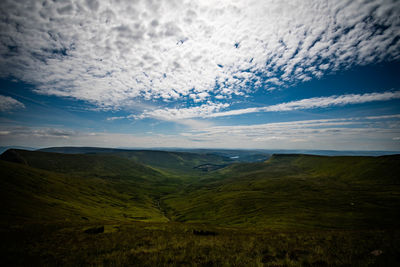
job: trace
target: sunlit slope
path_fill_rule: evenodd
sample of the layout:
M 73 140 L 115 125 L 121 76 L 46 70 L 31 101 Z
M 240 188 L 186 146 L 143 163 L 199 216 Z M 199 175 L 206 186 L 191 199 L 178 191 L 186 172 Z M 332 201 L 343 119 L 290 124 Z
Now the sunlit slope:
M 78 158 L 83 163 L 81 167 L 75 165 L 75 160 L 63 160 L 59 158 L 52 161 L 44 157 L 35 159 L 43 164 L 34 164 L 44 168 L 57 170 L 61 172 L 44 170 L 31 167 L 31 162 L 26 157 L 27 163 L 17 163 L 0 160 L 0 187 L 2 218 L 3 223 L 18 221 L 43 221 L 47 222 L 62 221 L 128 221 L 132 220 L 149 221 L 168 221 L 160 210 L 157 199 L 168 192 L 176 189 L 175 180 L 163 177 L 152 169 L 134 165 L 124 166 L 116 165 L 105 167 L 95 165 L 108 164 L 112 165 L 113 159 L 101 161 L 97 159 L 92 162 L 85 158 Z M 138 167 L 135 171 L 134 166 Z
M 301 155 L 276 155 L 264 163 L 234 164 L 220 171 L 218 175 L 211 176 L 195 184 L 191 184 L 178 194 L 168 196 L 163 200 L 170 208 L 169 213 L 172 218 L 179 221 L 194 222 L 204 222 L 228 225 L 253 226 L 272 228 L 312 228 L 349 229 L 391 227 L 396 227 L 400 226 L 398 219 L 400 212 L 400 156 L 368 157 L 328 157 Z
M 0 156 L 0 159 L 23 164 L 36 168 L 56 172 L 64 173 L 96 176 L 105 177 L 110 179 L 115 178 L 121 179 L 125 178 L 135 177 L 135 179 L 144 179 L 148 178 L 152 180 L 163 178 L 162 174 L 151 168 L 138 163 L 134 161 L 118 157 L 111 154 L 72 154 L 50 153 L 46 152 L 9 149 Z
M 199 172 L 195 167 L 204 164 L 226 165 L 234 162 L 230 158 L 212 153 L 203 153 L 177 152 L 166 151 L 148 150 L 135 150 L 113 149 L 102 148 L 80 147 L 54 147 L 52 148 L 47 148 L 38 150 L 44 152 L 50 152 L 70 154 L 92 154 L 111 155 L 128 159 L 166 171 L 182 174 L 188 173 Z
M 156 204 L 147 192 L 131 183 L 122 181 L 115 181 L 98 178 L 87 178 L 56 173 L 40 170 L 14 163 L 0 161 L 0 168 L 1 178 L 0 183 L 2 219 L 3 223 L 17 221 L 43 222 L 66 221 L 83 222 L 88 221 L 126 221 L 133 220 L 156 221 L 163 221 L 167 220 L 157 208 Z

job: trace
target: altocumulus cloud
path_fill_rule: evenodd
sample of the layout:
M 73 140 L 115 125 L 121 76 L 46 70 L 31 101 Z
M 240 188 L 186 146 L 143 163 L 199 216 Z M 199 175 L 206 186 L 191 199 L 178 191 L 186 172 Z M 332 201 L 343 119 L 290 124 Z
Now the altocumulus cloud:
M 400 6 L 396 0 L 359 1 L 317 0 L 313 1 L 293 0 L 214 1 L 210 0 L 194 1 L 126 1 L 68 0 L 64 1 L 30 0 L 3 0 L 0 4 L 0 77 L 13 76 L 25 82 L 36 84 L 37 93 L 72 97 L 90 102 L 102 108 L 124 107 L 136 99 L 155 99 L 166 101 L 185 98 L 205 103 L 231 97 L 235 95 L 246 95 L 259 88 L 272 90 L 278 86 L 289 86 L 295 83 L 321 77 L 325 74 L 339 69 L 376 62 L 399 59 Z
M 139 115 L 130 115 L 124 118 L 141 119 L 151 117 L 149 118 L 154 118 L 162 120 L 178 120 L 194 118 L 201 117 L 211 117 L 215 114 L 217 114 L 221 109 L 229 107 L 228 103 L 208 103 L 200 106 L 188 108 L 175 108 L 157 109 L 149 111 L 145 111 L 145 112 Z
M 11 97 L 7 96 L 0 95 L 0 112 L 8 112 L 17 109 L 25 108 L 25 105 L 17 100 Z

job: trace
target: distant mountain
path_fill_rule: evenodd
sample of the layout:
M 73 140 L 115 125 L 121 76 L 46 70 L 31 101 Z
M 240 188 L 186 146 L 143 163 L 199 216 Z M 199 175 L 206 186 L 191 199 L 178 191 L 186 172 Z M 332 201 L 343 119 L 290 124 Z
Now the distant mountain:
M 0 146 L 0 154 L 1 154 L 7 150 L 10 149 L 15 149 L 30 150 L 36 150 L 36 148 L 29 147 L 19 146 Z
M 236 161 L 227 156 L 221 155 L 214 153 L 207 153 L 177 152 L 169 151 L 147 150 L 135 150 L 119 149 L 107 148 L 85 147 L 54 147 L 52 148 L 48 148 L 37 150 L 41 152 L 47 152 L 69 154 L 108 154 L 132 160 L 139 163 L 148 165 L 162 169 L 181 173 L 184 172 L 196 171 L 197 166 L 206 164 L 227 165 Z
M 48 148 L 40 149 L 37 151 L 71 154 L 78 154 L 121 153 L 123 152 L 126 153 L 130 152 L 132 154 L 136 153 L 141 155 L 145 151 L 150 154 L 159 153 L 166 153 L 175 152 L 182 153 L 201 154 L 203 157 L 213 155 L 219 156 L 225 158 L 224 160 L 239 162 L 253 162 L 264 161 L 268 159 L 272 154 L 271 152 L 266 153 L 259 150 L 252 150 L 208 149 L 195 149 L 167 148 L 141 149 L 119 148 L 109 148 L 87 147 L 52 147 Z
M 400 154 L 400 151 L 352 151 L 326 150 L 260 150 L 266 153 L 277 154 L 305 154 L 310 155 L 331 156 L 376 156 L 393 155 Z
M 214 153 L 222 155 L 229 157 L 234 157 L 238 161 L 247 162 L 264 161 L 260 159 L 263 157 L 267 159 L 273 154 L 307 154 L 311 155 L 332 156 L 376 156 L 391 155 L 400 154 L 400 151 L 384 151 L 370 150 L 372 151 L 364 150 L 332 150 L 288 149 L 220 149 L 206 148 L 202 149 L 194 148 L 195 149 L 187 148 L 166 148 L 160 147 L 158 148 L 145 149 L 148 150 L 171 151 L 176 152 L 208 153 Z M 136 148 L 124 148 L 119 149 L 136 150 Z M 252 160 L 251 155 L 255 155 Z M 255 156 L 260 154 L 260 157 Z
M 260 150 L 250 150 L 228 149 L 181 149 L 177 148 L 175 149 L 167 149 L 167 151 L 182 152 L 186 152 L 202 154 L 213 154 L 223 156 L 231 159 L 236 162 L 261 162 L 267 160 L 273 153 Z
M 148 149 L 126 148 L 110 148 L 88 147 L 52 147 L 48 148 L 39 149 L 39 151 L 60 153 L 73 154 L 111 153 L 114 153 L 132 151 L 151 151 L 174 152 L 183 152 L 206 155 L 211 154 L 217 155 L 228 158 L 233 161 L 238 162 L 261 162 L 267 160 L 274 154 L 303 154 L 327 156 L 378 156 L 400 154 L 400 151 L 353 151 L 323 150 L 299 150 L 255 149 L 201 149 L 179 148 L 154 148 Z

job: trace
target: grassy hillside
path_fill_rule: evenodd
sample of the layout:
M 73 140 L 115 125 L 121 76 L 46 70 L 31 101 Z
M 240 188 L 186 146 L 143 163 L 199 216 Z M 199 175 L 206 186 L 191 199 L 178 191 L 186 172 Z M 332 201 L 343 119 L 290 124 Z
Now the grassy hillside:
M 3 213 L 7 220 L 20 219 L 35 221 L 42 220 L 50 221 L 71 220 L 75 221 L 96 220 L 104 221 L 110 220 L 129 221 L 133 220 L 156 221 L 168 221 L 160 210 L 159 197 L 177 190 L 182 181 L 174 177 L 166 176 L 153 168 L 145 166 L 134 161 L 112 155 L 75 155 L 18 150 L 8 150 L 0 156 L 0 193 L 4 201 L 1 202 Z
M 0 258 L 6 266 L 52 266 L 56 265 L 133 266 L 351 266 L 395 266 L 400 259 L 400 225 L 398 220 L 400 212 L 400 156 L 366 157 L 329 157 L 302 155 L 275 155 L 265 162 L 228 164 L 224 157 L 200 154 L 152 151 L 120 151 L 84 154 L 66 154 L 37 151 L 9 150 L 0 156 L 0 236 Z
M 233 160 L 226 156 L 213 153 L 202 153 L 176 152 L 168 151 L 146 150 L 135 150 L 113 149 L 102 148 L 84 147 L 55 147 L 53 148 L 49 148 L 38 150 L 42 152 L 48 152 L 68 154 L 99 154 L 108 156 L 111 154 L 115 156 L 133 160 L 136 162 L 154 167 L 166 171 L 180 174 L 180 175 L 196 173 L 196 166 L 207 164 L 226 165 L 234 162 Z
M 169 212 L 171 217 L 177 221 L 209 223 L 228 225 L 282 229 L 372 229 L 384 227 L 399 227 L 398 216 L 400 212 L 400 156 L 370 157 L 330 157 L 299 155 L 275 155 L 265 163 L 235 164 L 222 170 L 216 175 L 210 176 L 188 186 L 179 193 L 166 196 L 164 202 L 171 208 Z
M 118 153 L 118 156 L 125 157 L 147 165 L 155 167 L 159 169 L 166 170 L 172 172 L 177 172 L 180 174 L 190 174 L 198 171 L 195 167 L 205 164 L 225 165 L 234 162 L 227 157 L 210 154 L 199 154 L 184 152 L 178 152 L 156 151 L 146 150 L 142 151 L 134 151 L 124 152 Z
M 70 154 L 52 153 L 11 149 L 1 154 L 0 159 L 13 162 L 19 163 L 36 168 L 55 172 L 72 174 L 98 176 L 110 179 L 116 178 L 120 179 L 132 177 L 144 179 L 148 178 L 155 179 L 161 179 L 163 175 L 152 168 L 124 158 L 122 158 L 112 154 Z
M 154 192 L 147 190 L 151 185 L 133 180 L 116 180 L 57 173 L 37 169 L 23 165 L 0 160 L 0 187 L 2 218 L 2 223 L 29 222 L 58 222 L 62 221 L 73 222 L 102 221 L 130 221 L 134 220 L 155 221 L 168 221 L 158 208 L 153 198 Z
M 364 157 L 331 157 L 289 154 L 275 155 L 265 162 L 251 163 L 236 163 L 221 169 L 215 170 L 224 166 L 211 163 L 199 165 L 201 154 L 148 151 L 130 151 L 102 154 L 66 154 L 18 150 L 9 150 L 1 155 L 0 159 L 10 161 L 19 164 L 9 165 L 2 161 L 2 171 L 16 183 L 21 183 L 29 177 L 31 186 L 36 178 L 39 189 L 26 187 L 26 192 L 36 192 L 35 198 L 44 199 L 41 195 L 41 183 L 53 183 L 55 189 L 49 191 L 55 195 L 47 197 L 57 198 L 58 192 L 68 196 L 68 190 L 83 192 L 98 189 L 105 198 L 114 191 L 102 190 L 101 185 L 122 194 L 119 198 L 125 201 L 127 194 L 133 202 L 125 205 L 116 205 L 112 212 L 120 213 L 118 207 L 140 204 L 144 208 L 161 215 L 132 216 L 164 220 L 166 216 L 175 221 L 276 229 L 366 229 L 398 226 L 397 215 L 400 210 L 400 182 L 398 174 L 400 170 L 400 156 Z M 11 200 L 15 196 L 24 200 L 24 195 L 3 187 Z M 68 180 L 71 188 L 62 188 L 54 183 L 67 183 L 63 180 Z M 46 170 L 45 180 L 37 178 L 42 170 Z M 139 159 L 148 163 L 154 162 L 153 167 L 139 163 Z M 203 161 L 212 162 L 213 156 L 204 156 Z M 181 176 L 176 175 L 177 170 L 183 172 L 187 167 L 188 171 Z

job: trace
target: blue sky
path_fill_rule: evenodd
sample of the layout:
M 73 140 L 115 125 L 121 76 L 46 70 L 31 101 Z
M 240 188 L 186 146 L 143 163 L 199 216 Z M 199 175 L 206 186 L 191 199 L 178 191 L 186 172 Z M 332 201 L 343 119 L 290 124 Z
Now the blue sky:
M 399 3 L 395 1 L 140 1 L 133 2 L 113 1 L 67 1 L 52 2 L 48 1 L 2 1 L 0 25 L 3 29 L 0 38 L 0 146 L 16 145 L 35 147 L 62 146 L 246 148 L 279 149 L 386 150 L 400 151 L 400 35 Z

